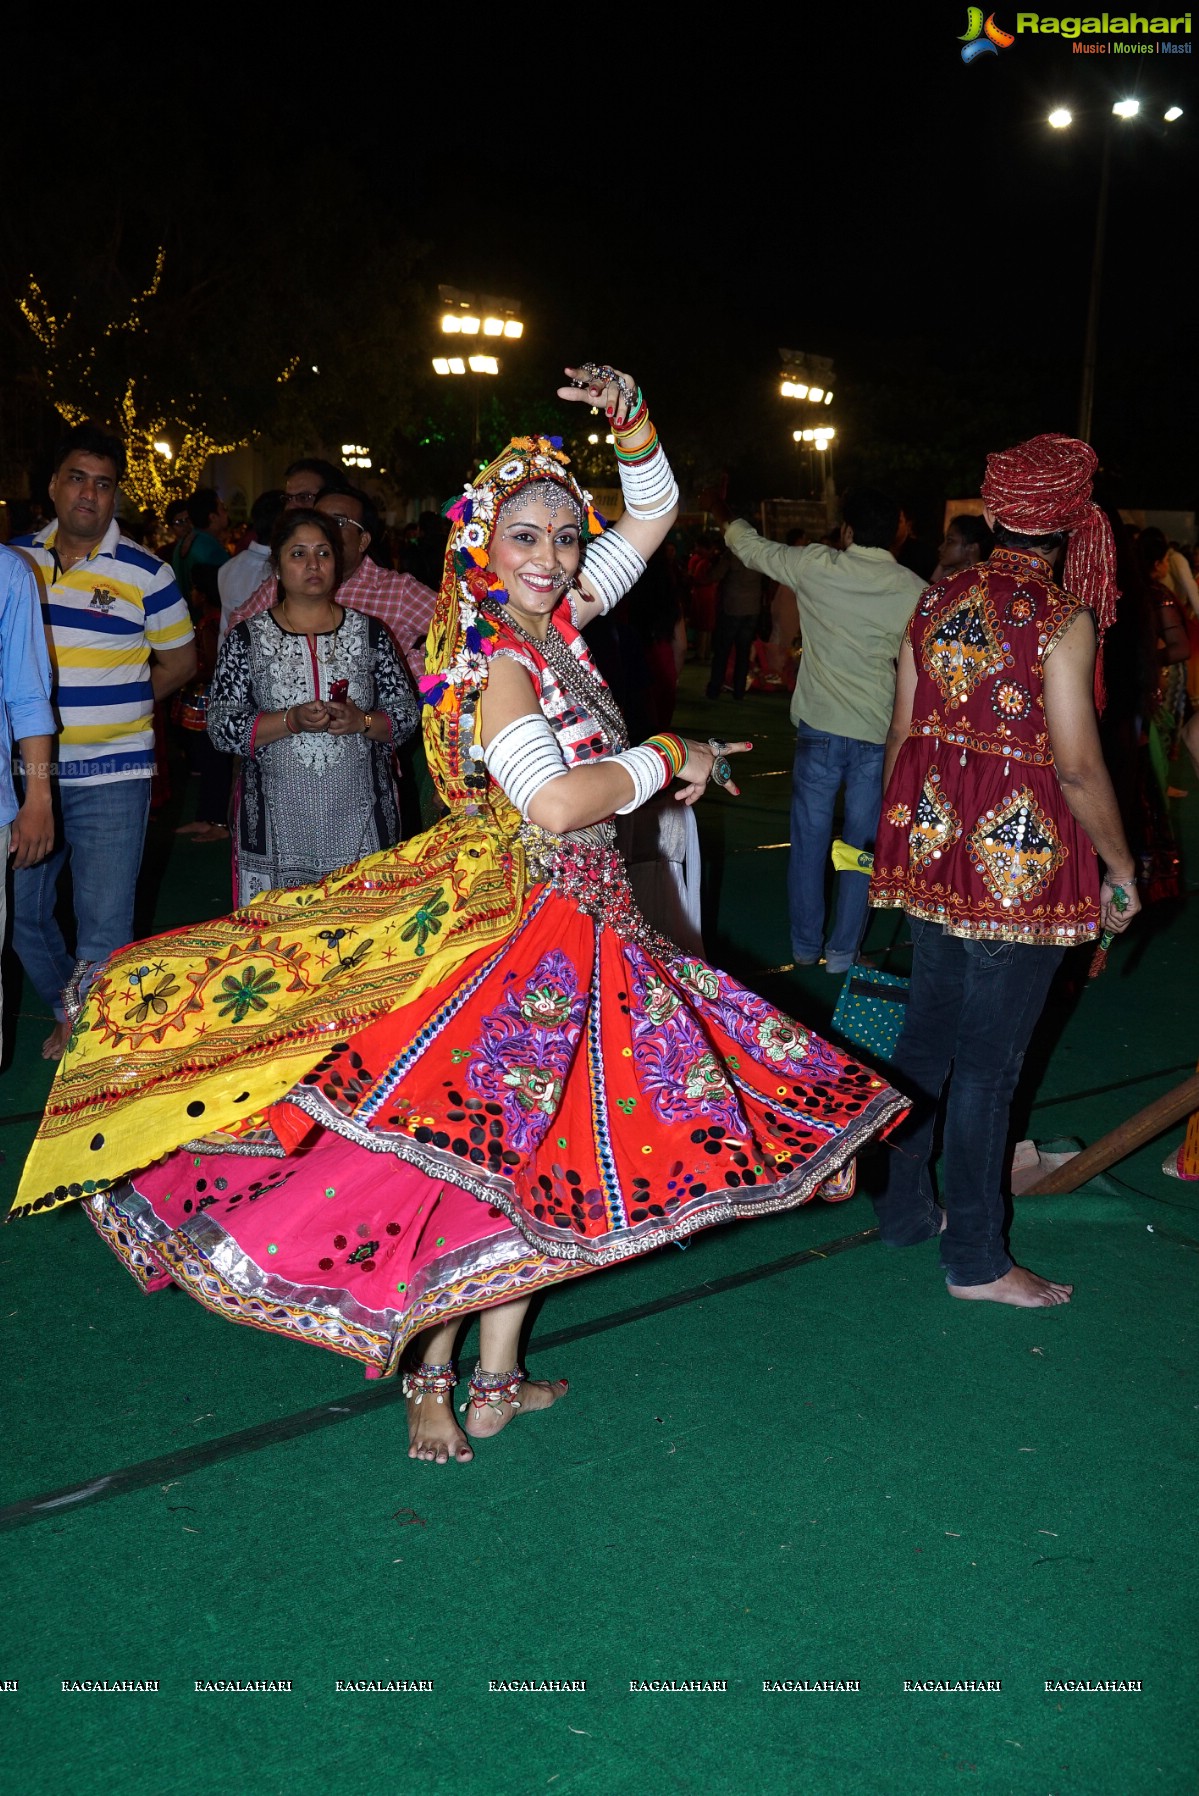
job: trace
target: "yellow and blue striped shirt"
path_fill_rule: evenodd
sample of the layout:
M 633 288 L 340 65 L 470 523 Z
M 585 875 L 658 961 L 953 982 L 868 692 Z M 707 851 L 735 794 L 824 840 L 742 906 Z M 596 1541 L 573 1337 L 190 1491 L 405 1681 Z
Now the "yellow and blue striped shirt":
M 86 559 L 63 571 L 56 552 L 57 523 L 13 541 L 35 569 L 41 591 L 53 676 L 52 700 L 58 719 L 57 774 L 77 785 L 116 779 L 149 778 L 154 771 L 153 696 L 150 671 L 151 649 L 169 650 L 184 646 L 194 638 L 189 613 L 168 565 L 120 533 L 116 520 Z

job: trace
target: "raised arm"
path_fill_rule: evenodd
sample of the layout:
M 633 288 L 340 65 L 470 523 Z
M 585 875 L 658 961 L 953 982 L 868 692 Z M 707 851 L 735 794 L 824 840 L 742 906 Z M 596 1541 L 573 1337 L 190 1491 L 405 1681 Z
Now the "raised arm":
M 616 440 L 616 457 L 625 507 L 620 522 L 590 544 L 585 554 L 571 610 L 578 628 L 612 609 L 643 573 L 649 558 L 665 539 L 678 515 L 678 488 L 641 394 L 632 376 L 609 367 L 587 363 L 565 370 L 572 384 L 557 389 L 559 398 L 602 408 Z
M 778 543 L 762 536 L 744 519 L 734 517 L 727 504 L 713 489 L 701 494 L 701 501 L 724 532 L 726 547 L 745 567 L 767 576 L 777 583 L 796 591 L 803 562 L 813 545 L 794 547 Z

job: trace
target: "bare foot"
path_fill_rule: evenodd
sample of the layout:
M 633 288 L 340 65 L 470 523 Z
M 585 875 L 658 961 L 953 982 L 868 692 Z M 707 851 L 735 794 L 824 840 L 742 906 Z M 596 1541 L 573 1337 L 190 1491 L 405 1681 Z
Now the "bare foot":
M 176 827 L 175 833 L 183 836 L 194 835 L 204 830 L 208 826 L 204 823 L 199 821 L 193 821 Z
M 465 1463 L 473 1459 L 473 1451 L 455 1420 L 450 1402 L 437 1403 L 434 1397 L 427 1394 L 419 1403 L 414 1396 L 407 1399 L 407 1410 L 409 1434 L 409 1457 L 441 1465 L 450 1462 Z
M 57 1023 L 42 1045 L 42 1059 L 60 1061 L 66 1051 L 71 1033 L 71 1024 L 65 1020 Z
M 477 1407 L 472 1403 L 468 1407 L 465 1424 L 466 1432 L 476 1438 L 487 1438 L 499 1433 L 517 1415 L 530 1411 L 547 1409 L 567 1393 L 568 1381 L 564 1379 L 556 1381 L 524 1381 L 519 1388 L 517 1400 L 519 1408 L 507 1399 L 496 1405 Z
M 950 1295 L 957 1298 L 998 1302 L 1018 1307 L 1038 1308 L 1061 1305 L 1069 1302 L 1074 1286 L 1051 1282 L 1019 1266 L 1013 1266 L 1004 1276 L 989 1283 L 963 1286 L 946 1285 Z
M 226 826 L 215 823 L 207 823 L 190 832 L 193 841 L 201 844 L 228 840 L 229 832 Z

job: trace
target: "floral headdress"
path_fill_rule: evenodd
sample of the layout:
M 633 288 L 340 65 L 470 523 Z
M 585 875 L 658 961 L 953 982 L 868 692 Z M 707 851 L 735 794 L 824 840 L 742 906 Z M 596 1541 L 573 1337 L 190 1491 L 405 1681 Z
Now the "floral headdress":
M 508 598 L 499 576 L 489 569 L 490 547 L 502 507 L 526 484 L 549 481 L 563 488 L 581 516 L 583 544 L 602 533 L 604 522 L 572 475 L 559 438 L 516 437 L 443 512 L 451 524 L 440 589 L 428 635 L 425 675 L 418 681 L 424 709 L 424 735 L 429 764 L 440 793 L 447 803 L 464 800 L 469 814 L 488 783 L 477 738 L 477 702 L 487 682 L 489 661 L 498 632 L 496 623 L 480 607 L 503 607 Z

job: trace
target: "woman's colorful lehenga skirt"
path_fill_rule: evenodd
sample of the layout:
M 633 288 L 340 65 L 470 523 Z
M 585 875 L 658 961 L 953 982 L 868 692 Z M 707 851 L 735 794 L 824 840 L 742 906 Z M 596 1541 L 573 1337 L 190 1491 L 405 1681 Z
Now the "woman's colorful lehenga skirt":
M 78 1044 L 56 1086 L 27 1173 L 19 1214 L 81 1196 L 91 1222 L 147 1291 L 173 1282 L 226 1318 L 316 1343 L 364 1362 L 369 1375 L 393 1373 L 411 1340 L 432 1325 L 513 1299 L 714 1226 L 852 1192 L 854 1152 L 897 1121 L 907 1103 L 882 1080 L 721 972 L 654 935 L 635 908 L 620 859 L 608 848 L 581 847 L 527 873 L 503 844 L 492 857 L 476 831 L 448 825 L 307 892 L 268 895 L 275 934 L 253 910 L 122 950 L 89 996 Z M 155 1161 L 129 1177 L 84 1177 L 128 1169 L 137 1145 Z M 213 1133 L 187 1141 L 200 1115 Z M 317 928 L 341 916 L 362 927 Z

